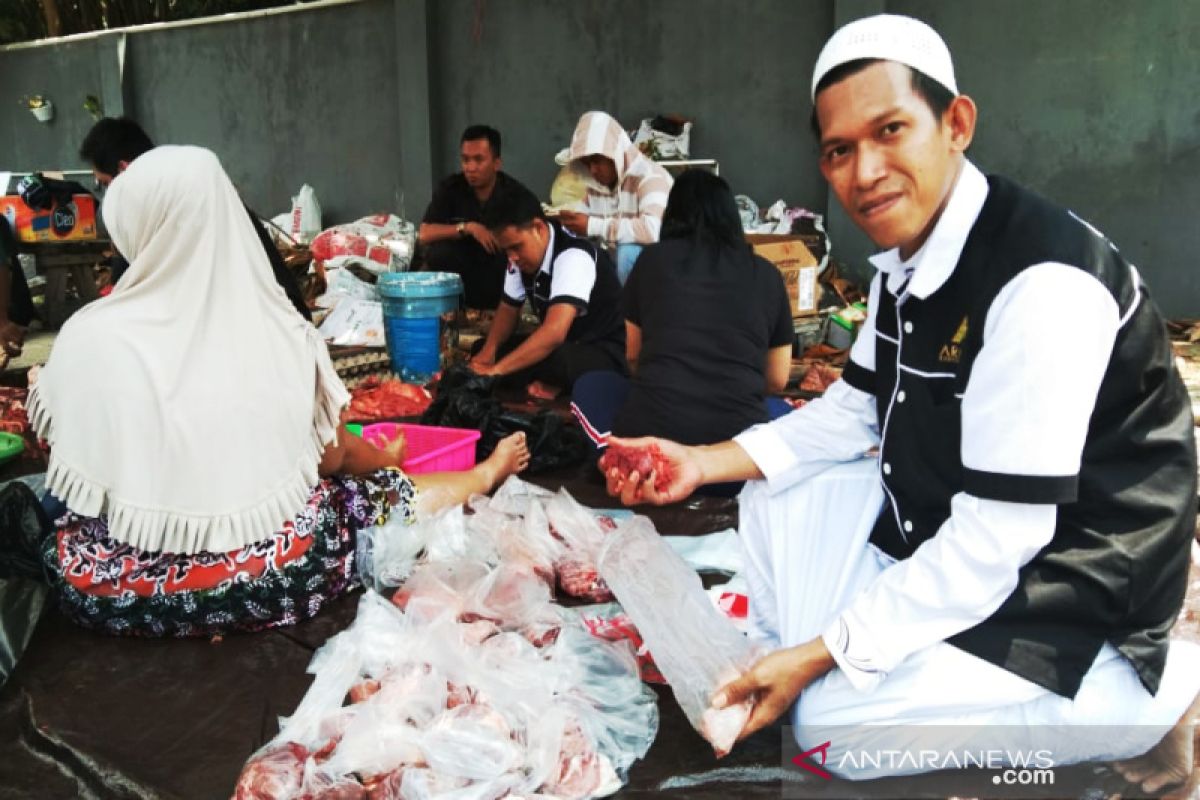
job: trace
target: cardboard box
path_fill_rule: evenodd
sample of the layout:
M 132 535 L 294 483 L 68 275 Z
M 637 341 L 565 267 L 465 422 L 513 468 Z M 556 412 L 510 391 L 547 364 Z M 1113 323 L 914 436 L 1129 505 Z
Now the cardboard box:
M 752 246 L 755 253 L 773 263 L 783 275 L 794 317 L 808 316 L 816 313 L 821 291 L 817 279 L 818 262 L 800 236 L 768 234 L 747 234 L 746 239 Z
M 96 240 L 97 236 L 95 200 L 90 194 L 74 194 L 70 203 L 58 205 L 50 211 L 36 211 L 28 207 L 18 195 L 8 195 L 0 197 L 0 211 L 8 220 L 18 239 L 23 242 L 70 241 Z

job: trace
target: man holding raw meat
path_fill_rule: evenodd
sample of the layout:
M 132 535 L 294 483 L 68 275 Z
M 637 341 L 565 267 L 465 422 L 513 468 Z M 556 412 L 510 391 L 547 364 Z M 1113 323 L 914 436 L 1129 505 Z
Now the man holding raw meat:
M 915 19 L 883 14 L 850 23 L 829 39 L 813 70 L 812 93 L 822 172 L 852 219 L 880 246 L 868 317 L 843 376 L 819 401 L 721 444 L 694 448 L 646 438 L 617 444 L 651 450 L 651 475 L 618 465 L 608 470 L 609 489 L 626 503 L 678 501 L 703 483 L 752 479 L 741 497 L 741 530 L 753 617 L 773 652 L 713 697 L 717 708 L 753 697 L 756 703 L 743 737 L 789 711 L 802 750 L 820 749 L 826 770 L 856 779 L 953 767 L 984 744 L 1007 766 L 1018 765 L 1017 752 L 1045 751 L 1053 765 L 1112 760 L 1126 779 L 1155 794 L 1193 782 L 1193 723 L 1200 689 L 1200 647 L 1169 639 L 1184 598 L 1196 515 L 1196 459 L 1190 406 L 1161 319 L 1136 269 L 1101 234 L 1077 216 L 1001 177 L 985 175 L 964 156 L 975 132 L 976 106 L 957 87 L 950 52 L 936 32 Z M 853 758 L 898 743 L 958 757 L 895 761 Z M 1073 314 L 1058 313 L 1062 297 L 1072 297 Z

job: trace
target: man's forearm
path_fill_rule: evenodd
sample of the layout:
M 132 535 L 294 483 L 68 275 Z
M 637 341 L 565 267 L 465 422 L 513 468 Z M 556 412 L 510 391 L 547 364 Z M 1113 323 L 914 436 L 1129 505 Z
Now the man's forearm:
M 502 374 L 510 374 L 541 362 L 563 343 L 564 338 L 553 331 L 547 330 L 544 325 L 538 329 L 516 348 L 497 363 L 496 368 Z
M 421 223 L 419 230 L 419 242 L 424 245 L 446 240 L 463 238 L 459 232 L 457 224 L 427 223 Z
M 502 300 L 497 310 L 481 352 L 490 354 L 494 357 L 499 347 L 510 338 L 517 326 L 519 319 L 519 308 Z
M 764 477 L 761 471 L 745 450 L 734 441 L 730 440 L 718 444 L 695 446 L 691 449 L 703 476 L 702 483 L 706 484 L 741 481 L 760 479 Z

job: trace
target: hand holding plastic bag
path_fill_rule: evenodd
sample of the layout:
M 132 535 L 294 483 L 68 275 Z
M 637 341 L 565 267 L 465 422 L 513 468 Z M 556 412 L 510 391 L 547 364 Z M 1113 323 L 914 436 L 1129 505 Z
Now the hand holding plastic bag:
M 719 758 L 730 750 L 750 714 L 753 705 L 748 701 L 718 710 L 711 707 L 711 700 L 717 690 L 750 668 L 758 651 L 713 605 L 704 592 L 699 576 L 675 553 L 643 516 L 621 522 L 609 537 L 600 561 L 600 572 L 640 632 L 657 665 L 671 687 L 689 722 L 710 742 Z

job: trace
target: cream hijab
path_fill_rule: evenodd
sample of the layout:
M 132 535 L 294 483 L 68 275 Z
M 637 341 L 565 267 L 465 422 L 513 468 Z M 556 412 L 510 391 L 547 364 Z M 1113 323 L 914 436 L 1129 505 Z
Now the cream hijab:
M 349 394 L 335 373 L 320 334 L 296 312 L 277 283 L 242 203 L 214 154 L 198 147 L 159 147 L 141 156 L 111 184 L 103 207 L 105 226 L 130 265 L 110 296 L 87 305 L 65 324 L 29 398 L 31 422 L 52 447 L 46 486 L 78 515 L 107 517 L 110 537 L 144 550 L 183 553 L 230 551 L 267 538 L 306 506 L 325 444 L 331 441 Z

